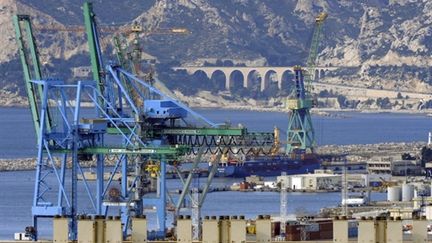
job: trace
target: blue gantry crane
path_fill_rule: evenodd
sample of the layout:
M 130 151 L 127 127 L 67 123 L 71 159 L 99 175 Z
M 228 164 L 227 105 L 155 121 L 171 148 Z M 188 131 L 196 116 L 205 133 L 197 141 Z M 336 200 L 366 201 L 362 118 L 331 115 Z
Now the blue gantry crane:
M 93 76 L 92 81 L 80 80 L 70 83 L 42 76 L 38 59 L 37 48 L 29 15 L 18 15 L 14 17 L 15 28 L 30 106 L 37 135 L 37 151 L 36 176 L 32 208 L 33 224 L 32 237 L 37 241 L 38 223 L 41 218 L 49 218 L 60 215 L 70 218 L 70 239 L 76 240 L 78 215 L 83 213 L 98 216 L 105 216 L 119 212 L 124 226 L 124 237 L 128 233 L 130 217 L 145 215 L 144 208 L 148 206 L 155 208 L 158 228 L 152 237 L 161 238 L 165 237 L 167 204 L 174 205 L 175 213 L 179 212 L 186 197 L 191 198 L 190 187 L 194 170 L 202 160 L 202 154 L 214 154 L 215 158 L 210 165 L 208 177 L 199 196 L 198 207 L 202 206 L 217 170 L 219 160 L 224 153 L 232 152 L 248 154 L 253 153 L 271 153 L 274 137 L 274 133 L 249 133 L 245 127 L 231 127 L 225 124 L 216 124 L 192 110 L 185 105 L 160 91 L 114 62 L 104 66 L 97 25 L 91 3 L 84 3 L 83 10 Z M 195 155 L 189 174 L 181 182 L 184 187 L 176 203 L 166 190 L 166 165 L 178 165 L 186 154 Z M 83 170 L 83 166 L 90 163 L 96 165 L 96 182 L 90 182 Z M 151 174 L 157 173 L 156 193 L 149 191 L 151 176 Z M 114 181 L 114 174 L 121 173 L 121 182 Z M 107 167 L 109 160 L 114 160 L 113 166 Z M 110 174 L 108 180 L 103 179 L 106 172 Z M 79 192 L 79 188 L 84 189 L 86 196 Z M 84 102 L 91 107 L 85 109 Z M 82 182 L 78 182 L 78 177 L 82 177 Z M 157 170 L 149 170 L 149 166 Z M 180 175 L 179 168 L 175 167 Z

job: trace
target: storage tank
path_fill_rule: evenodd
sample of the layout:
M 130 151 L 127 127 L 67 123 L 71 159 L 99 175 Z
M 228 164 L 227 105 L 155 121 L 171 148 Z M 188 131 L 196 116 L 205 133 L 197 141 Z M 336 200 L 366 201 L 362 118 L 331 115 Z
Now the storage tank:
M 398 186 L 387 187 L 387 200 L 395 202 L 396 201 L 400 201 L 401 199 L 401 188 L 402 187 Z
M 411 201 L 413 199 L 414 195 L 414 185 L 408 184 L 403 184 L 402 187 L 402 201 L 407 202 Z
M 427 206 L 425 207 L 425 211 L 426 219 L 428 220 L 432 220 L 432 206 Z

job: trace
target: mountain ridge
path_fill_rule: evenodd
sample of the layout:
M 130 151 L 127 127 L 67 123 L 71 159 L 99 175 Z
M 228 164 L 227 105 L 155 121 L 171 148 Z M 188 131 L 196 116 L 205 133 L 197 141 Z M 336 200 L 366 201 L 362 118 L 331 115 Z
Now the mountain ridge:
M 125 0 L 122 5 L 113 0 L 104 1 L 94 1 L 95 12 L 101 24 L 121 24 L 139 21 L 147 31 L 163 27 L 187 27 L 192 33 L 186 36 L 164 35 L 142 36 L 143 49 L 159 60 L 158 70 L 169 88 L 181 90 L 177 76 L 169 67 L 194 62 L 200 59 L 239 60 L 249 61 L 256 60 L 263 64 L 274 66 L 290 66 L 305 63 L 312 33 L 316 14 L 325 10 L 329 15 L 323 30 L 324 35 L 318 57 L 319 65 L 351 67 L 328 75 L 323 81 L 333 84 L 348 84 L 365 88 L 431 92 L 432 74 L 430 67 L 432 63 L 432 2 L 424 1 L 394 0 L 383 1 L 373 0 L 357 1 L 316 1 L 304 0 L 290 1 L 226 0 L 218 1 L 190 0 L 170 1 L 166 0 L 154 1 L 138 4 L 131 0 Z M 81 6 L 84 1 L 62 1 L 44 0 L 36 2 L 29 0 L 20 0 L 13 8 L 14 0 L 0 0 L 0 7 L 6 7 L 9 13 L 0 18 L 0 30 L 7 34 L 7 41 L 0 43 L 0 69 L 18 61 L 13 36 L 13 28 L 9 26 L 11 15 L 19 11 L 26 12 L 33 16 L 34 22 L 39 25 L 54 24 L 61 26 L 73 24 L 82 24 Z M 85 36 L 72 33 L 46 33 L 38 32 L 36 36 L 46 68 L 55 76 L 70 80 L 72 67 L 89 65 Z M 0 84 L 9 89 L 18 89 L 22 95 L 22 86 L 16 73 L 0 78 Z M 105 34 L 103 42 L 109 44 L 111 35 Z M 109 50 L 106 56 L 114 58 Z M 117 11 L 113 6 L 122 6 Z M 195 86 L 196 81 L 189 84 Z

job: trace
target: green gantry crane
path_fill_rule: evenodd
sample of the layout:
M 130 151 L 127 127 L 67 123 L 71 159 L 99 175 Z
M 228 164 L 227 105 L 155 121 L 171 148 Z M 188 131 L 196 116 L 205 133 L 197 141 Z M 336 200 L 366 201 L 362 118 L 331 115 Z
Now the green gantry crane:
M 312 87 L 312 75 L 316 66 L 319 43 L 321 37 L 322 27 L 324 22 L 328 15 L 322 11 L 315 19 L 315 26 L 310 49 L 307 61 L 307 71 L 305 76 L 303 67 L 297 66 L 294 67 L 295 77 L 295 88 L 287 100 L 287 107 L 290 111 L 287 133 L 287 143 L 286 152 L 287 154 L 300 153 L 312 153 L 315 145 L 315 134 L 310 113 L 310 109 L 314 106 L 314 101 L 311 94 Z M 304 79 L 306 79 L 306 84 L 304 83 Z
M 31 82 L 31 80 L 38 80 L 42 79 L 42 76 L 39 58 L 37 48 L 33 34 L 30 17 L 27 15 L 14 15 L 13 19 L 19 52 L 22 65 L 27 95 L 29 104 L 36 133 L 37 140 L 40 136 L 39 132 L 40 124 L 40 108 L 39 106 L 43 91 L 43 87 L 42 86 Z M 50 131 L 51 126 L 50 114 L 48 110 L 47 115 L 47 131 Z

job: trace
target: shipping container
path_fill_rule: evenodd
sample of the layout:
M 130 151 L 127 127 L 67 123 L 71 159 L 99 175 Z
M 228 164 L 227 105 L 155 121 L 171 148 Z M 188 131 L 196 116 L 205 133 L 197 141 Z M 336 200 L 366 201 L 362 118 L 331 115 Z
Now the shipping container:
M 318 232 L 311 232 L 307 233 L 307 240 L 317 240 L 321 239 L 320 234 L 322 232 L 316 231 Z
M 320 238 L 318 238 L 323 240 L 326 239 L 333 239 L 333 231 L 321 231 L 319 232 L 320 234 Z
M 288 233 L 287 231 L 285 238 L 288 241 L 297 241 L 301 240 L 301 231 L 299 230 L 297 231 L 292 231 Z
M 271 229 L 272 227 L 272 237 L 276 237 L 276 236 L 280 235 L 280 222 L 272 222 L 271 225 L 272 223 Z
M 249 184 L 246 182 L 241 182 L 240 185 L 240 190 L 245 190 L 249 189 Z
M 319 222 L 319 227 L 320 231 L 333 231 L 333 222 L 331 221 L 325 221 L 323 222 Z

